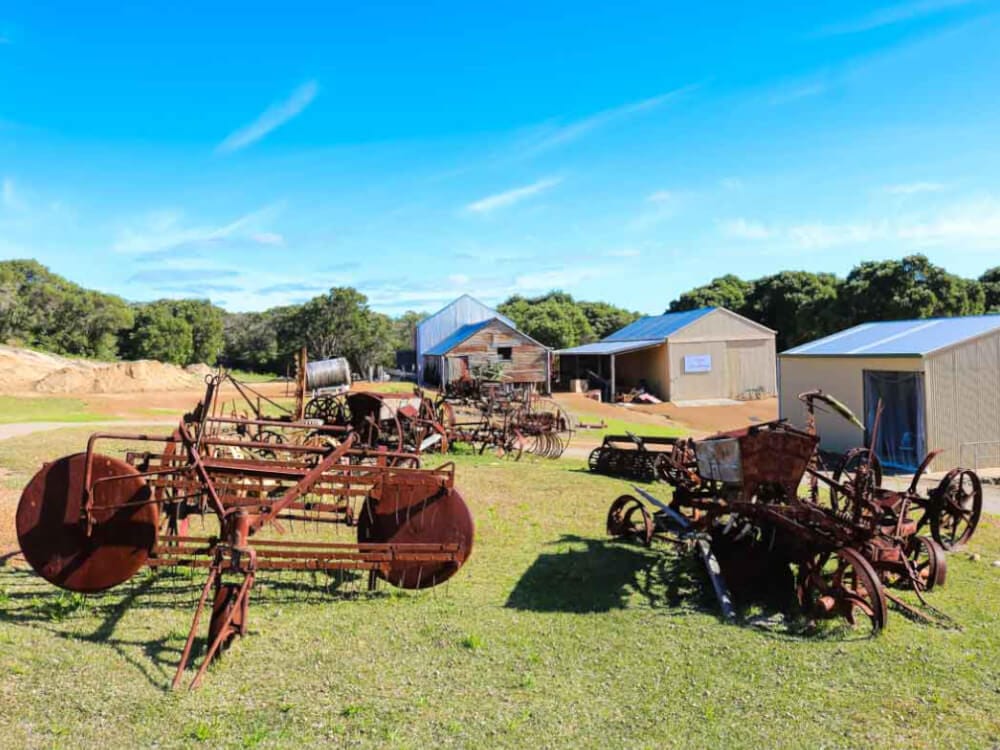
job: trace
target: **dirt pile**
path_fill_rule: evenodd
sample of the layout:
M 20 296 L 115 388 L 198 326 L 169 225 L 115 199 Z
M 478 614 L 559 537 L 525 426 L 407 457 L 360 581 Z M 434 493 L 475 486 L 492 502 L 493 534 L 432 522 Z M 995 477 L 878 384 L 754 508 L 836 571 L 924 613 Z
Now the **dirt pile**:
M 121 393 L 178 390 L 201 385 L 205 375 L 212 370 L 204 365 L 193 365 L 185 368 L 150 360 L 111 363 L 70 359 L 56 355 L 3 346 L 0 346 L 0 393 L 23 393 L 30 392 L 62 394 Z

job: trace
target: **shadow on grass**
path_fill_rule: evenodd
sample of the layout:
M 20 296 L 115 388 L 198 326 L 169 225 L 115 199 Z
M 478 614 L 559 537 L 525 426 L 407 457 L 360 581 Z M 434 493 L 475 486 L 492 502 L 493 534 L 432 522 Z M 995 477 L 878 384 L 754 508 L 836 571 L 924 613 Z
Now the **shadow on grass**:
M 549 544 L 565 548 L 559 551 L 540 555 L 520 579 L 509 596 L 505 606 L 511 609 L 536 612 L 601 613 L 633 606 L 637 596 L 648 606 L 671 616 L 708 614 L 724 622 L 718 602 L 700 559 L 694 555 L 662 545 L 646 548 L 625 542 L 565 536 Z M 801 614 L 795 601 L 793 580 L 789 571 L 787 576 L 768 575 L 765 587 L 759 585 L 763 579 L 750 582 L 758 584 L 733 592 L 736 608 L 736 625 L 776 640 L 802 642 L 830 640 L 845 642 L 870 640 L 872 633 L 865 627 L 851 628 L 841 619 L 811 623 Z
M 0 622 L 43 630 L 61 639 L 95 644 L 111 649 L 157 688 L 168 689 L 182 650 L 207 573 L 203 570 L 172 569 L 144 570 L 128 582 L 104 593 L 88 595 L 65 591 L 49 585 L 29 569 L 0 568 Z M 383 597 L 391 596 L 386 590 L 367 591 L 367 576 L 356 571 L 339 571 L 331 575 L 319 573 L 296 573 L 261 576 L 254 588 L 253 599 L 259 606 Z M 184 616 L 166 633 L 167 623 L 156 629 L 165 634 L 135 639 L 123 637 L 121 624 L 126 615 L 139 616 L 173 609 Z M 207 647 L 205 639 L 211 606 L 211 599 L 201 620 L 190 663 L 196 665 Z M 79 620 L 85 617 L 89 623 L 96 617 L 99 621 L 94 628 L 84 632 Z
M 697 568 L 687 556 L 615 542 L 567 535 L 550 544 L 571 547 L 567 550 L 540 555 L 520 579 L 508 598 L 505 606 L 512 609 L 541 612 L 597 613 L 626 608 L 633 597 L 637 594 L 645 599 L 648 606 L 670 608 L 677 612 L 694 611 L 715 613 L 716 609 L 698 574 Z

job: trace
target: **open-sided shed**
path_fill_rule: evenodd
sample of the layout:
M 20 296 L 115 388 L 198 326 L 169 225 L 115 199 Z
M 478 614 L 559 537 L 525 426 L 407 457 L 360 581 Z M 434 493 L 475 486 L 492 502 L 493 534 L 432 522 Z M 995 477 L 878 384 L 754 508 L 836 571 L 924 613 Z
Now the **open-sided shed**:
M 609 383 L 611 392 L 640 386 L 663 399 L 674 401 L 739 397 L 749 393 L 768 395 L 775 394 L 775 331 L 723 308 L 712 307 L 642 318 L 600 341 L 559 351 L 561 379 L 586 378 L 591 372 Z
M 876 452 L 885 464 L 912 471 L 929 448 L 945 451 L 938 463 L 944 465 L 1000 466 L 1000 315 L 865 323 L 786 351 L 779 358 L 780 415 L 801 423 L 805 416 L 796 395 L 818 387 L 840 399 L 865 422 L 865 434 L 834 414 L 819 414 L 818 423 L 824 449 L 839 451 L 870 442 L 877 405 L 881 399 L 884 410 L 876 439 Z

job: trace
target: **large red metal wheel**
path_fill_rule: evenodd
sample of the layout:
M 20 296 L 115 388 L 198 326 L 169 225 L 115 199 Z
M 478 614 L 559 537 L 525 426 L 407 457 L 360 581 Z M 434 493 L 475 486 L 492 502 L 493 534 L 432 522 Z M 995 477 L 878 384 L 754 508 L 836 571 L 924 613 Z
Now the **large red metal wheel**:
M 888 613 L 885 594 L 877 574 L 868 561 L 856 549 L 842 548 L 833 553 L 819 553 L 805 560 L 800 564 L 797 589 L 800 604 L 808 616 L 824 619 L 842 616 L 851 627 L 868 626 L 872 635 L 884 628 Z
M 358 540 L 360 544 L 371 543 L 404 544 L 409 543 L 432 544 L 455 544 L 459 548 L 454 562 L 425 562 L 417 560 L 403 560 L 391 564 L 387 572 L 379 571 L 380 577 L 401 588 L 422 589 L 442 583 L 457 572 L 471 553 L 474 539 L 474 524 L 470 510 L 457 489 L 442 487 L 436 479 L 410 475 L 405 477 L 390 475 L 366 498 L 358 520 Z
M 80 453 L 64 457 L 42 467 L 24 489 L 16 513 L 16 528 L 20 546 L 25 558 L 35 571 L 49 582 L 68 590 L 86 593 L 99 592 L 128 580 L 144 565 L 157 539 L 158 505 L 152 502 L 150 488 L 135 468 L 121 460 L 99 454 L 93 454 L 92 481 L 112 477 L 117 479 L 96 484 L 93 493 L 93 528 L 88 536 L 86 522 L 82 516 L 86 454 Z
M 976 473 L 967 469 L 955 469 L 947 474 L 933 493 L 931 527 L 933 538 L 945 549 L 950 550 L 967 543 L 976 530 L 982 512 L 983 496 L 981 481 Z

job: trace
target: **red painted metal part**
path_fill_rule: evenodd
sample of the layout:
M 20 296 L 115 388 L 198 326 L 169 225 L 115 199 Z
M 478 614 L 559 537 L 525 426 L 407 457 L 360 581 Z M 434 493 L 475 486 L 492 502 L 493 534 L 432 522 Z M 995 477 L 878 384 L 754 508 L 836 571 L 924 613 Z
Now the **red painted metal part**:
M 16 525 L 19 543 L 26 560 L 46 580 L 68 590 L 87 593 L 103 591 L 127 580 L 144 565 L 156 542 L 158 522 L 158 505 L 151 498 L 150 487 L 132 466 L 116 458 L 95 454 L 89 464 L 87 453 L 78 453 L 47 464 L 35 475 L 23 491 L 16 514 Z M 84 515 L 85 477 L 89 465 L 94 484 L 91 494 L 93 525 L 88 535 Z

